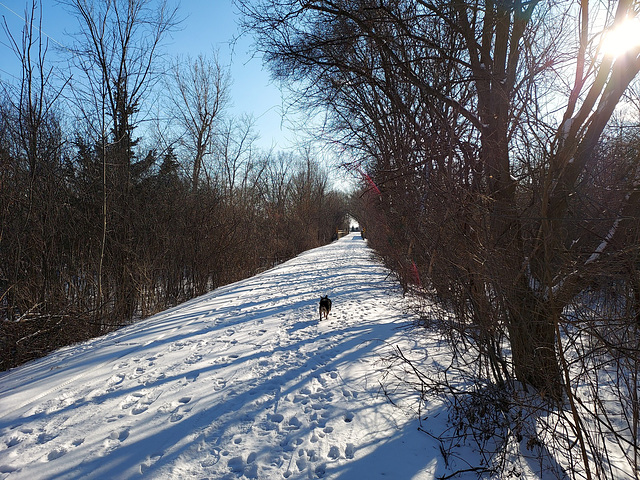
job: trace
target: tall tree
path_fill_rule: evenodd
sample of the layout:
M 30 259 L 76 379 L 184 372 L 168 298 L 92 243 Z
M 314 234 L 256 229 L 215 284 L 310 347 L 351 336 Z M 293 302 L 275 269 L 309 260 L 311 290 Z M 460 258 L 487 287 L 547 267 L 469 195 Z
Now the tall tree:
M 137 176 L 144 172 L 152 158 L 148 156 L 136 162 L 134 148 L 137 142 L 132 133 L 141 120 L 140 112 L 143 102 L 160 77 L 160 69 L 156 68 L 161 42 L 176 24 L 176 10 L 165 1 L 139 0 L 110 0 L 103 2 L 88 0 L 65 0 L 64 3 L 77 18 L 79 23 L 78 41 L 72 59 L 84 75 L 85 83 L 75 88 L 87 118 L 97 120 L 94 125 L 102 125 L 95 133 L 97 141 L 102 142 L 103 180 L 103 236 L 100 263 L 109 260 L 115 294 L 116 318 L 131 318 L 136 308 L 136 283 L 132 207 L 133 186 Z M 100 270 L 98 281 L 102 286 L 103 274 Z M 99 299 L 103 304 L 107 299 Z
M 188 57 L 184 60 L 176 60 L 173 67 L 173 81 L 177 90 L 172 99 L 176 109 L 176 116 L 185 132 L 189 150 L 193 149 L 192 190 L 197 191 L 205 156 L 211 152 L 216 123 L 229 101 L 229 73 L 220 63 L 217 54 L 210 58 L 200 55 L 194 60 Z

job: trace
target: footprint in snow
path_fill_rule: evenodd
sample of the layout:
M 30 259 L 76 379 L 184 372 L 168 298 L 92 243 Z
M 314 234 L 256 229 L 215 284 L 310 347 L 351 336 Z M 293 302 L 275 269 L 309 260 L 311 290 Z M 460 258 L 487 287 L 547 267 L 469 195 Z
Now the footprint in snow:
M 162 404 L 158 409 L 158 412 L 164 414 L 170 414 L 169 421 L 173 423 L 180 421 L 185 415 L 181 412 L 181 408 L 182 409 L 187 412 L 191 410 L 191 408 L 183 409 L 189 402 L 191 402 L 192 397 L 186 396 L 181 398 L 176 402 Z
M 63 447 L 58 447 L 49 452 L 47 456 L 47 461 L 51 461 L 61 457 L 65 455 L 68 451 Z
M 184 362 L 187 364 L 191 365 L 197 363 L 203 359 L 202 355 L 197 354 L 193 354 L 186 358 Z
M 130 432 L 128 427 L 120 430 L 116 430 L 111 433 L 109 437 L 112 440 L 116 440 L 120 442 L 122 442 L 126 440 L 129 436 Z
M 348 459 L 354 459 L 355 447 L 352 443 L 349 443 L 346 445 L 345 452 L 345 457 Z
M 289 430 L 297 430 L 301 428 L 302 424 L 300 420 L 295 416 L 293 416 L 288 422 L 288 426 Z
M 275 423 L 280 423 L 284 420 L 284 416 L 281 414 L 277 413 L 270 415 L 270 420 Z
M 230 470 L 239 477 L 247 478 L 252 479 L 258 478 L 258 466 L 255 462 L 256 454 L 253 452 L 248 455 L 246 463 L 243 458 L 239 456 L 230 458 L 227 462 L 227 465 Z
M 98 456 L 103 457 L 110 455 L 114 451 L 120 447 L 121 447 L 123 442 L 129 437 L 130 431 L 128 426 L 123 428 L 112 431 L 110 435 L 104 440 L 102 449 L 98 452 L 96 452 Z
M 235 473 L 244 473 L 245 464 L 243 458 L 238 456 L 239 457 L 234 457 L 228 460 L 227 464 L 231 471 Z
M 298 469 L 300 472 L 304 472 L 307 468 L 307 461 L 305 457 L 304 459 L 304 452 L 305 451 L 301 450 L 299 455 L 301 456 L 296 460 L 296 465 Z
M 118 370 L 126 368 L 128 365 L 128 363 L 126 362 L 120 362 L 120 363 L 113 366 L 113 370 Z M 124 379 L 124 376 L 123 377 Z
M 107 384 L 109 387 L 113 387 L 120 384 L 124 381 L 125 377 L 126 376 L 122 373 L 117 373 L 110 377 L 108 381 L 107 380 Z
M 20 439 L 17 437 L 12 437 L 7 440 L 5 440 L 5 444 L 7 448 L 10 448 L 19 444 L 20 443 Z
M 339 458 L 341 454 L 339 448 L 336 446 L 331 446 L 329 451 L 328 453 L 328 457 L 333 460 L 335 460 Z
M 48 433 L 44 432 L 44 433 L 39 434 L 36 441 L 37 444 L 43 444 L 47 443 L 57 437 L 57 435 L 55 434 Z
M 158 461 L 163 455 L 163 453 L 158 452 L 149 456 L 140 466 L 140 474 L 144 475 L 146 471 Z
M 120 406 L 122 410 L 126 410 L 132 407 L 137 404 L 140 399 L 144 394 L 140 392 L 134 392 L 134 393 L 127 395 L 123 401 L 121 402 Z
M 148 406 L 146 405 L 138 405 L 133 408 L 132 407 L 131 414 L 134 415 L 138 415 L 148 410 Z

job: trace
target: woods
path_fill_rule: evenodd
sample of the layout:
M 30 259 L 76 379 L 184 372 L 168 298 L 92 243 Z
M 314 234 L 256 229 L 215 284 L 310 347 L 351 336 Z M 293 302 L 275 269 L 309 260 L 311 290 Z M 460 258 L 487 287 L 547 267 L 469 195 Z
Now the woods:
M 373 246 L 399 278 L 407 292 L 432 301 L 424 311 L 425 325 L 437 325 L 451 342 L 452 366 L 473 378 L 476 389 L 468 398 L 484 398 L 484 413 L 492 410 L 515 430 L 503 432 L 505 440 L 491 458 L 505 458 L 509 435 L 521 439 L 525 429 L 529 445 L 543 445 L 566 460 L 574 478 L 617 478 L 608 456 L 613 443 L 637 473 L 640 463 L 637 374 L 640 343 L 636 295 L 638 268 L 638 148 L 640 137 L 636 79 L 640 66 L 638 44 L 619 45 L 615 55 L 600 48 L 608 32 L 638 14 L 634 3 L 623 0 L 602 6 L 587 2 L 527 2 L 396 0 L 239 1 L 247 16 L 246 27 L 255 33 L 275 75 L 288 83 L 310 110 L 325 115 L 331 141 L 350 154 L 349 166 L 362 176 L 362 190 L 356 201 L 359 220 Z M 458 397 L 454 405 L 471 432 L 480 421 L 468 412 L 475 412 L 452 385 L 417 375 L 417 388 L 428 402 L 439 390 Z M 613 388 L 597 388 L 602 378 L 616 377 Z M 474 438 L 493 438 L 494 434 L 481 431 Z M 419 373 L 419 362 L 407 370 Z M 623 420 L 611 420 L 623 411 Z
M 168 33 L 177 27 L 178 12 L 167 3 L 147 0 L 98 2 L 69 0 L 63 6 L 78 19 L 78 32 L 68 49 L 71 76 L 53 68 L 49 40 L 41 33 L 41 4 L 30 3 L 21 37 L 15 37 L 4 27 L 22 71 L 16 85 L 3 83 L 0 104 L 0 369 L 6 369 L 59 347 L 105 333 L 216 288 L 265 270 L 307 249 L 330 242 L 346 218 L 347 199 L 329 186 L 329 174 L 311 149 L 288 153 L 259 150 L 251 118 L 229 115 L 228 72 L 215 55 L 173 59 L 160 54 Z M 173 92 L 162 106 L 167 122 L 149 122 L 150 112 L 158 105 L 157 88 Z
M 0 101 L 0 368 L 5 369 L 64 344 L 99 335 L 222 285 L 270 268 L 302 251 L 329 242 L 350 211 L 366 230 L 366 239 L 393 272 L 422 317 L 420 327 L 437 328 L 450 346 L 451 360 L 434 379 L 421 374 L 421 360 L 399 350 L 389 365 L 412 377 L 421 402 L 450 401 L 453 435 L 440 437 L 444 459 L 460 440 L 471 438 L 488 457 L 477 473 L 502 473 L 514 444 L 535 454 L 559 478 L 618 478 L 617 461 L 640 472 L 640 271 L 640 109 L 638 83 L 640 44 L 629 41 L 607 48 L 609 35 L 639 16 L 636 3 L 626 0 L 608 2 L 461 0 L 234 0 L 275 79 L 292 90 L 291 105 L 310 114 L 319 141 L 329 146 L 362 182 L 350 201 L 330 187 L 329 175 L 310 146 L 294 152 L 260 151 L 251 117 L 230 115 L 229 73 L 216 54 L 167 59 L 161 45 L 179 24 L 179 11 L 163 0 L 63 0 L 62 4 L 79 22 L 63 71 L 51 66 L 49 43 L 39 28 L 40 6 L 32 2 L 21 38 L 5 30 L 21 70 L 16 84 L 4 84 Z M 449 379 L 453 371 L 471 388 L 463 391 Z

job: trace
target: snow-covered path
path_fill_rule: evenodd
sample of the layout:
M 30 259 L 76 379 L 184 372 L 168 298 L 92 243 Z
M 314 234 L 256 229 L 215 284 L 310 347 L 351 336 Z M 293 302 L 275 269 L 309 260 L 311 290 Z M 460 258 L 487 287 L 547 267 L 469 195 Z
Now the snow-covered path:
M 408 479 L 433 478 L 437 467 L 435 445 L 416 429 L 416 420 L 391 405 L 380 391 L 381 366 L 378 359 L 404 338 L 400 328 L 410 320 L 402 311 L 402 297 L 384 268 L 372 259 L 371 252 L 358 234 L 352 234 L 335 243 L 308 252 L 270 271 L 215 291 L 102 338 L 57 351 L 49 356 L 0 375 L 0 479 L 76 478 L 205 478 L 216 479 L 257 478 Z M 318 321 L 317 300 L 326 293 L 334 300 L 329 320 Z

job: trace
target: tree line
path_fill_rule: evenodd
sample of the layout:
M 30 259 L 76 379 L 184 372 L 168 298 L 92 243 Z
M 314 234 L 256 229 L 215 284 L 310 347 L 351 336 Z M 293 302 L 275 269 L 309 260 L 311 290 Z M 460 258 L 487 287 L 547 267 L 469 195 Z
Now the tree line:
M 337 228 L 343 228 L 347 202 L 344 195 L 332 189 L 328 173 L 312 150 L 307 148 L 294 152 L 261 151 L 256 145 L 257 134 L 250 117 L 229 115 L 229 73 L 215 55 L 168 59 L 159 54 L 166 35 L 176 27 L 178 11 L 165 2 L 147 0 L 113 1 L 69 0 L 61 3 L 78 21 L 78 33 L 67 46 L 69 76 L 48 61 L 50 44 L 42 32 L 42 6 L 34 0 L 25 11 L 25 27 L 18 37 L 5 26 L 5 33 L 21 66 L 17 82 L 2 84 L 0 107 L 0 369 L 6 369 L 64 345 L 100 335 L 228 283 L 256 274 L 304 251 L 331 241 Z M 159 106 L 156 93 L 160 87 L 167 102 Z M 154 108 L 161 108 L 164 121 L 150 115 Z
M 454 366 L 475 386 L 465 393 L 446 381 L 420 375 L 420 363 L 406 370 L 417 375 L 416 383 L 426 402 L 441 391 L 451 394 L 464 430 L 492 452 L 486 465 L 476 467 L 478 472 L 499 472 L 513 439 L 532 447 L 541 445 L 566 467 L 557 466 L 558 478 L 619 478 L 611 455 L 626 459 L 632 472 L 640 471 L 638 373 L 640 346 L 639 229 L 640 122 L 636 81 L 640 66 L 640 46 L 612 53 L 601 50 L 606 33 L 638 14 L 632 1 L 620 0 L 598 8 L 590 2 L 550 1 L 316 0 L 304 1 L 238 1 L 246 15 L 245 26 L 259 36 L 259 44 L 277 77 L 288 83 L 311 112 L 326 115 L 326 135 L 354 158 L 348 165 L 364 180 L 353 209 L 369 240 L 408 292 L 432 301 L 423 311 L 424 326 L 439 326 L 450 341 Z

